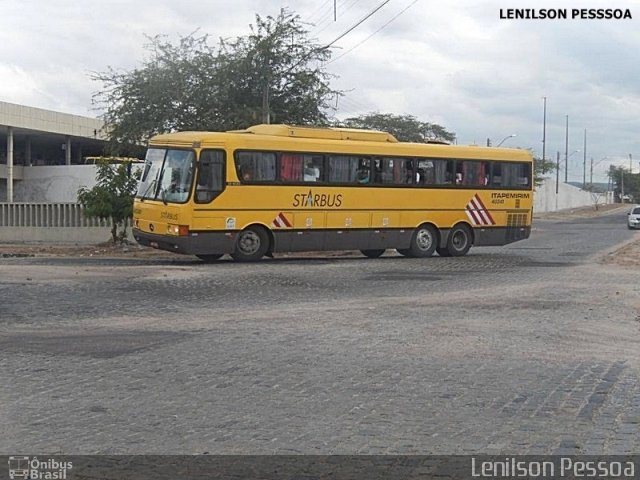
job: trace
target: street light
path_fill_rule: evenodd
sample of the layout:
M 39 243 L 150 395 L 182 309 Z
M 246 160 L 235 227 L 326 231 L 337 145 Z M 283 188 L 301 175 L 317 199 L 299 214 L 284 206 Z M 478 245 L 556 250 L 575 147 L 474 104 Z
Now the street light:
M 514 134 L 509 135 L 500 141 L 496 146 L 496 147 L 500 147 L 507 139 L 512 138 L 517 136 L 518 135 L 514 133 Z
M 592 156 L 591 158 L 590 173 L 590 184 L 593 185 L 593 170 L 594 166 L 598 166 L 600 163 L 609 158 L 608 156 L 604 156 L 594 164 L 594 160 Z
M 501 146 L 507 139 L 518 136 L 516 135 L 518 134 L 511 134 L 502 139 L 496 146 L 496 148 Z M 493 146 L 490 138 L 487 138 L 487 147 Z

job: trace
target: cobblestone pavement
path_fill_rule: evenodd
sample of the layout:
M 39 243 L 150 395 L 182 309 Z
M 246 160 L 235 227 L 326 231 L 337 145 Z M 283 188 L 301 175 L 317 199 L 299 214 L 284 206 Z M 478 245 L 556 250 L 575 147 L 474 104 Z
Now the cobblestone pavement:
M 465 258 L 407 259 L 391 255 L 374 260 L 354 256 L 310 258 L 292 255 L 254 264 L 239 264 L 224 260 L 208 266 L 188 257 L 135 259 L 81 258 L 12 258 L 0 260 L 0 381 L 0 452 L 85 453 L 351 454 L 548 453 L 640 453 L 640 349 L 640 276 L 636 270 L 600 264 L 597 257 L 639 234 L 627 231 L 620 213 L 568 222 L 538 222 L 530 240 L 500 248 L 473 249 Z

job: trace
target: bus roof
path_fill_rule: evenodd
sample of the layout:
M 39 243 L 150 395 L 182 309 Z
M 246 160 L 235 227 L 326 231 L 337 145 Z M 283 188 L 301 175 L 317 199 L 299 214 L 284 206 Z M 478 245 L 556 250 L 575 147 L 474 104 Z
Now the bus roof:
M 224 132 L 187 131 L 156 135 L 150 139 L 150 146 L 165 145 L 196 148 L 211 146 L 220 146 L 227 143 L 232 143 L 242 148 L 270 149 L 264 145 L 266 141 L 275 149 L 294 150 L 315 152 L 389 155 L 406 156 L 435 156 L 485 159 L 531 161 L 531 152 L 522 149 L 451 145 L 445 144 L 400 142 L 392 135 L 383 131 L 334 128 L 301 127 L 278 124 L 263 124 L 250 127 L 244 130 L 236 130 Z

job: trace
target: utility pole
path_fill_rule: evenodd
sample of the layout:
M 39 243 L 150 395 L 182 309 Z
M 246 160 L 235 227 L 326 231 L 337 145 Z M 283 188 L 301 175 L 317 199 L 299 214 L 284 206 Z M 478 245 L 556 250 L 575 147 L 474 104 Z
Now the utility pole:
M 568 127 L 569 117 L 570 116 L 566 115 L 566 128 L 565 149 L 565 178 L 564 182 L 568 184 Z
M 632 171 L 632 155 L 631 153 L 627 154 L 629 155 L 630 165 L 630 173 L 634 173 Z
M 542 156 L 543 164 L 544 166 L 545 157 L 546 135 L 546 103 L 547 97 L 543 97 L 543 128 L 542 149 Z
M 590 166 L 590 184 L 593 185 L 593 157 L 591 157 Z
M 559 190 L 559 178 L 560 158 L 560 153 L 558 150 L 557 154 L 556 163 L 556 195 L 558 194 Z
M 583 189 L 587 188 L 586 187 L 586 167 L 587 147 L 587 131 L 588 130 L 584 129 L 584 143 L 583 170 Z

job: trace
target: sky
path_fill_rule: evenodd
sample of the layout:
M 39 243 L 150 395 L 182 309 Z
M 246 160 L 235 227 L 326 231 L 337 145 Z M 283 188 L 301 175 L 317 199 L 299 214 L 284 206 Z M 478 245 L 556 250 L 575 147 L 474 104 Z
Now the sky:
M 382 8 L 332 46 L 333 61 L 323 67 L 335 76 L 330 86 L 345 92 L 333 114 L 340 119 L 371 112 L 410 114 L 423 121 L 437 123 L 456 134 L 458 144 L 498 145 L 531 149 L 536 156 L 542 157 L 544 126 L 545 158 L 555 160 L 560 151 L 561 179 L 565 174 L 565 151 L 568 155 L 568 180 L 590 180 L 590 167 L 593 157 L 594 181 L 607 181 L 604 173 L 611 163 L 640 171 L 640 0 L 555 0 L 549 3 L 538 0 L 437 0 L 389 0 Z M 334 22 L 334 0 L 108 0 L 2 0 L 0 19 L 0 101 L 90 116 L 100 115 L 92 104 L 92 95 L 103 86 L 90 78 L 92 72 L 104 72 L 110 67 L 120 71 L 132 70 L 145 59 L 147 36 L 165 35 L 174 40 L 198 30 L 216 39 L 246 35 L 257 14 L 276 16 L 282 7 L 298 14 L 307 25 L 311 36 L 321 45 L 329 44 L 382 4 L 386 0 L 335 0 L 337 17 Z M 507 11 L 514 8 L 536 10 L 553 8 L 567 11 L 568 19 L 509 19 Z M 628 9 L 633 19 L 572 19 L 572 9 Z

